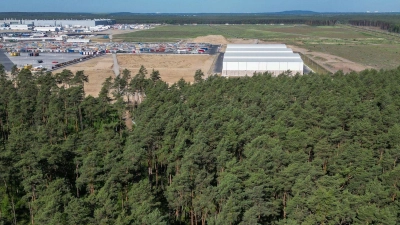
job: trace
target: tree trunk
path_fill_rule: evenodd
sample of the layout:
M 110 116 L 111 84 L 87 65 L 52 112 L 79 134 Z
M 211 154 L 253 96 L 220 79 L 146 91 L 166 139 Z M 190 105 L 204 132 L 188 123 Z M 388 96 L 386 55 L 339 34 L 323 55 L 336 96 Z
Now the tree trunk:
M 12 193 L 8 195 L 11 195 L 12 212 L 13 214 L 13 224 L 15 225 L 17 224 L 16 217 L 15 207 L 14 200 Z M 3 178 L 4 183 L 7 194 L 8 192 L 8 186 L 6 180 Z M 1 215 L 0 217 L 1 219 Z
M 31 224 L 34 225 L 34 219 L 32 206 L 32 202 L 33 201 L 29 202 L 29 208 L 31 220 Z
M 156 171 L 156 187 L 158 187 L 158 167 L 157 164 L 155 169 Z
M 83 129 L 82 116 L 81 107 L 80 106 L 78 108 L 79 112 L 80 126 L 82 132 Z
M 283 199 L 283 216 L 285 220 L 286 218 L 286 200 L 287 194 L 288 193 L 284 192 Z
M 79 176 L 79 164 L 76 164 L 76 180 L 78 180 Z M 80 188 L 76 187 L 77 196 L 79 199 L 79 189 Z
M 194 219 L 193 210 L 191 210 L 190 213 L 191 221 L 191 225 L 194 225 Z
M 16 217 L 15 206 L 13 196 L 12 194 L 11 196 L 12 209 L 13 215 L 13 224 L 16 225 L 17 223 Z

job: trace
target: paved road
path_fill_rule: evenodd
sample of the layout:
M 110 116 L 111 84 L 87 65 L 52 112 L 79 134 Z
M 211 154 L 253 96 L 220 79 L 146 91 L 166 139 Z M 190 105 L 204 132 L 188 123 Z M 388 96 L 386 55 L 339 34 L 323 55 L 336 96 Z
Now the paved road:
M 115 74 L 116 77 L 119 76 L 120 72 L 120 70 L 116 55 L 117 54 L 112 54 L 114 62 L 113 66 L 113 70 Z
M 0 50 L 0 64 L 2 64 L 5 68 L 6 71 L 11 71 L 12 67 L 14 64 L 9 58 L 6 54 L 7 54 L 7 53 L 3 51 L 5 50 Z
M 217 60 L 216 60 L 213 73 L 222 73 L 223 65 L 223 63 L 224 53 L 219 53 Z
M 219 45 L 211 45 L 209 51 L 205 53 L 207 53 L 211 55 L 219 54 L 218 53 L 218 48 L 221 46 Z

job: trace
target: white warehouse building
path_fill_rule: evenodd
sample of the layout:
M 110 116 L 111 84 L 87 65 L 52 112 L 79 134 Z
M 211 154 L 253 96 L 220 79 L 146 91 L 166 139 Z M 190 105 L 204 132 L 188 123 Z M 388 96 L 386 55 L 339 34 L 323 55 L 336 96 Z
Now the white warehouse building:
M 57 32 L 61 30 L 61 27 L 36 27 L 35 26 L 34 31 L 40 31 L 45 32 L 49 31 L 54 32 L 58 31 Z
M 294 74 L 298 73 L 303 74 L 303 62 L 299 54 L 295 53 L 283 44 L 228 44 L 223 61 L 223 65 L 222 76 L 232 77 L 237 76 L 252 76 L 255 72 L 260 73 L 269 72 L 276 76 L 289 70 Z

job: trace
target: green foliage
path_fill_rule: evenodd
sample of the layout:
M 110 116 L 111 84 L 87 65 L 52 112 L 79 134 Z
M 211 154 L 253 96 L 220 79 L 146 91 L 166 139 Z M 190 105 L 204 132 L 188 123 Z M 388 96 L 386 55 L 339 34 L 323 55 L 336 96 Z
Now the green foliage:
M 147 70 L 143 66 L 132 79 L 128 70 L 124 71 L 120 78 L 106 80 L 98 98 L 84 96 L 83 85 L 86 79 L 83 72 L 72 73 L 65 71 L 54 76 L 50 73 L 42 73 L 34 76 L 27 70 L 20 71 L 13 82 L 5 78 L 0 80 L 0 224 L 214 224 L 399 224 L 400 123 L 400 68 L 387 71 L 367 70 L 359 73 L 324 75 L 312 74 L 303 76 L 284 74 L 274 77 L 267 73 L 248 77 L 228 79 L 212 75 L 203 81 L 200 69 L 195 86 L 182 80 L 170 86 L 155 76 L 155 71 L 147 78 Z M 136 124 L 131 131 L 127 130 L 124 117 L 130 102 L 124 101 L 124 96 L 136 95 L 147 97 L 131 112 Z M 109 96 L 112 92 L 116 93 L 113 99 Z
M 204 73 L 199 69 L 200 70 L 196 70 L 194 77 L 194 82 L 197 83 L 202 81 L 203 79 Z

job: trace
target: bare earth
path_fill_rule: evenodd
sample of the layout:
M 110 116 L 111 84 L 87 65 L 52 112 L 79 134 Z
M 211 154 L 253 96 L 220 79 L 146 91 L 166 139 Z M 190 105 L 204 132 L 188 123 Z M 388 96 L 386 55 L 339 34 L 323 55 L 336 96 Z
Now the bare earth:
M 289 48 L 296 52 L 299 52 L 309 57 L 329 71 L 334 73 L 340 70 L 341 70 L 345 73 L 348 73 L 354 71 L 358 72 L 367 69 L 372 69 L 372 67 L 353 62 L 344 58 L 329 54 L 318 52 L 312 52 L 306 49 L 295 46 L 288 45 Z
M 137 72 L 142 64 L 147 70 L 150 75 L 152 69 L 160 71 L 161 79 L 170 84 L 174 83 L 178 81 L 182 78 L 188 82 L 193 82 L 193 77 L 196 70 L 201 69 L 206 75 L 209 70 L 216 56 L 208 55 L 173 55 L 167 54 L 163 55 L 157 54 L 127 54 L 123 55 L 117 55 L 118 59 L 118 63 L 121 69 L 127 69 L 131 71 L 134 76 Z
M 82 63 L 77 64 L 57 70 L 53 71 L 53 74 L 59 73 L 64 69 L 68 69 L 75 73 L 76 71 L 83 70 L 86 76 L 88 76 L 89 82 L 84 84 L 84 89 L 87 97 L 90 95 L 94 97 L 97 97 L 101 89 L 102 85 L 106 78 L 110 77 L 115 77 L 114 73 L 112 69 L 113 65 L 113 60 L 111 55 L 107 55 L 92 59 Z

